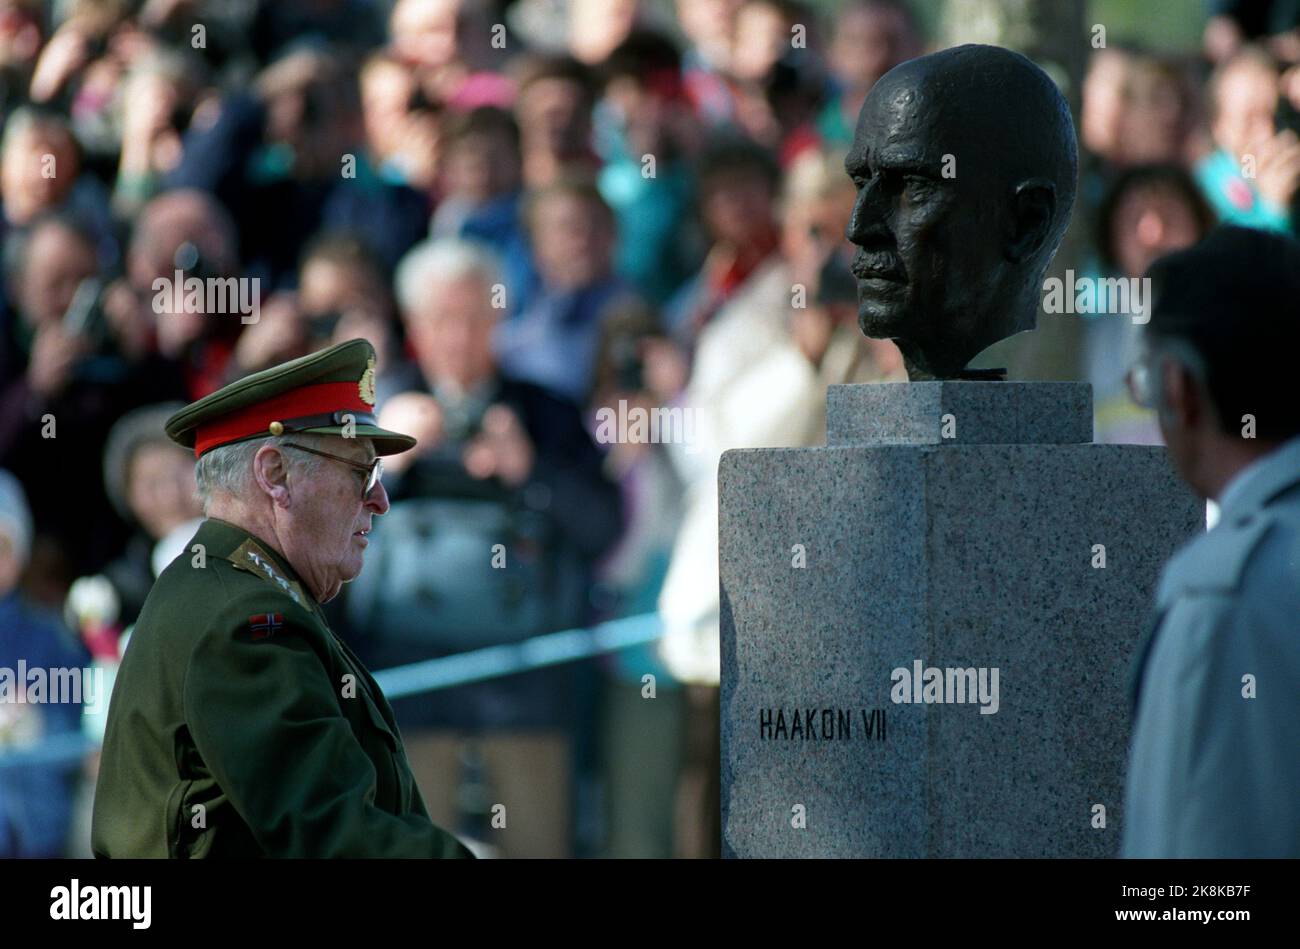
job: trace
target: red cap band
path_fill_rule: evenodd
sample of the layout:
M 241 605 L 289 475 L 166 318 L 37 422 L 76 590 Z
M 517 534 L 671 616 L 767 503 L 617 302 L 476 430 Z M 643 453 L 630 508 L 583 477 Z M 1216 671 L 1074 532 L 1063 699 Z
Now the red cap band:
M 196 458 L 212 448 L 259 434 L 270 435 L 270 423 L 299 417 L 345 411 L 360 413 L 372 413 L 373 407 L 361 399 L 359 384 L 355 382 L 335 382 L 304 386 L 223 416 L 215 421 L 197 427 L 195 441 Z

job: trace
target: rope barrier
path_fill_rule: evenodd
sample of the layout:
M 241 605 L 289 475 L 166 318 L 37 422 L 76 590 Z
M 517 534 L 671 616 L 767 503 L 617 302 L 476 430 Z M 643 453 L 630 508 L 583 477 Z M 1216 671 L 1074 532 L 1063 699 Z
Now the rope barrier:
M 657 614 L 647 613 L 605 622 L 589 628 L 573 629 L 539 635 L 518 643 L 488 647 L 374 672 L 374 677 L 389 700 L 510 675 L 552 665 L 578 660 L 653 642 L 661 636 L 662 628 Z M 80 732 L 50 736 L 37 745 L 21 749 L 0 749 L 0 776 L 7 768 L 39 766 L 52 767 L 77 765 L 86 754 L 98 749 L 97 743 Z

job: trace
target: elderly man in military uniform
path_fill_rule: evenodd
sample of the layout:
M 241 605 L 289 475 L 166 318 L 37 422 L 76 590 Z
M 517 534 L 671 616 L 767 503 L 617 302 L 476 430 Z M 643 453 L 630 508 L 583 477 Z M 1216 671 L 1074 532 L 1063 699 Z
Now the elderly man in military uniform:
M 145 603 L 122 661 L 111 701 L 94 804 L 91 848 L 100 857 L 472 857 L 457 839 L 431 822 L 412 775 L 390 707 L 368 672 L 328 625 L 320 606 L 360 573 L 372 519 L 388 511 L 380 457 L 408 450 L 416 439 L 377 427 L 374 417 L 374 350 L 359 338 L 247 377 L 184 408 L 167 421 L 166 434 L 197 456 L 196 477 L 207 517 L 183 554 L 163 570 Z
M 1216 500 L 1221 514 L 1215 528 L 1189 542 L 1168 564 L 1157 590 L 1156 622 L 1134 658 L 1135 713 L 1126 797 L 1123 854 L 1132 857 L 1300 857 L 1300 401 L 1295 394 L 1295 359 L 1300 347 L 1300 243 L 1278 234 L 1225 226 L 1194 247 L 1162 258 L 1151 267 L 1155 303 L 1147 331 L 1147 352 L 1129 376 L 1135 400 L 1155 408 L 1171 459 L 1183 479 L 1203 497 Z

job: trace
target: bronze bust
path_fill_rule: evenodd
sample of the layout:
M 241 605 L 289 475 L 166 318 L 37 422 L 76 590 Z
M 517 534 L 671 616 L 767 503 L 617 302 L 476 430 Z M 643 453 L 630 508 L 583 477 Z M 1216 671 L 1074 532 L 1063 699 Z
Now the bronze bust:
M 989 373 L 964 368 L 984 348 L 1035 325 L 1043 277 L 1068 225 L 1076 188 L 1078 147 L 1068 104 L 1054 82 L 1028 58 L 1005 48 L 966 44 L 907 61 L 884 74 L 865 99 L 845 166 L 858 191 L 846 237 L 859 248 L 851 268 L 858 285 L 860 329 L 868 337 L 893 339 L 900 348 L 911 380 L 989 378 Z

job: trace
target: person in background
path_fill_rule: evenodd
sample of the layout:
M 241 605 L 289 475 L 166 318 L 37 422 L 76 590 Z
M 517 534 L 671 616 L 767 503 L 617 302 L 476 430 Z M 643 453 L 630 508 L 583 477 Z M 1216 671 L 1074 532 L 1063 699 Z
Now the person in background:
M 16 110 L 6 118 L 0 146 L 0 202 L 2 209 L 0 232 L 6 246 L 40 216 L 51 211 L 62 211 L 77 217 L 91 236 L 96 253 L 107 263 L 112 263 L 117 251 L 113 238 L 106 191 L 92 176 L 82 174 L 80 149 L 64 117 L 48 110 L 25 106 Z
M 1247 46 L 1218 68 L 1209 82 L 1211 132 L 1216 150 L 1196 165 L 1195 174 L 1200 187 L 1223 222 L 1294 233 L 1293 202 L 1300 187 L 1300 139 L 1295 128 L 1276 128 L 1275 119 L 1279 102 L 1279 72 L 1272 58 L 1256 48 Z
M 817 146 L 816 115 L 823 102 L 826 82 L 818 63 L 818 39 L 814 13 L 799 0 L 747 0 L 737 13 L 735 46 L 731 60 L 730 76 L 736 104 L 735 128 L 743 134 L 773 151 L 784 169 L 801 153 Z
M 120 152 L 112 198 L 113 211 L 120 217 L 130 217 L 159 192 L 163 178 L 178 166 L 182 153 L 182 137 L 198 112 L 200 124 L 210 119 L 214 100 L 205 94 L 206 79 L 202 61 L 192 54 L 162 50 L 142 59 L 126 76 L 122 83 Z
M 0 859 L 64 857 L 67 853 L 73 801 L 72 780 L 78 765 L 52 765 L 40 762 L 16 763 L 6 760 L 8 753 L 30 750 L 45 740 L 79 733 L 82 702 L 60 701 L 26 701 L 20 696 L 0 701 Z M 30 605 L 18 590 L 20 576 L 27 564 L 32 538 L 31 516 L 21 486 L 13 475 L 0 468 L 0 667 L 16 671 L 21 660 L 31 670 L 83 669 L 89 657 L 53 614 Z M 104 697 L 83 693 L 81 699 L 99 703 Z M 24 691 L 27 682 L 18 681 L 16 687 Z M 93 686 L 93 677 L 83 688 Z
M 216 390 L 226 381 L 229 362 L 246 317 L 239 312 L 209 313 L 187 304 L 177 313 L 173 294 L 159 295 L 155 282 L 162 278 L 171 287 L 179 270 L 183 280 L 238 277 L 242 271 L 236 226 L 230 214 L 209 194 L 199 190 L 181 189 L 166 191 L 147 203 L 136 217 L 127 250 L 126 274 L 107 288 L 104 305 L 116 333 L 133 352 L 155 353 L 182 375 L 185 391 L 179 395 L 197 398 Z
M 647 15 L 642 9 L 651 5 L 639 0 L 567 0 L 567 50 L 579 61 L 591 67 L 597 67 L 640 26 Z
M 493 45 L 490 32 L 495 23 L 490 17 L 487 4 L 473 0 L 399 0 L 393 5 L 389 20 L 390 53 L 412 69 L 425 99 L 444 103 L 453 110 L 467 111 L 481 105 L 507 106 L 513 97 L 514 86 L 510 79 L 500 74 L 500 50 Z
M 849 268 L 856 248 L 844 238 L 857 194 L 852 181 L 844 172 L 844 151 L 838 150 L 810 151 L 796 160 L 786 177 L 782 201 L 782 253 L 799 297 L 791 308 L 791 333 L 795 344 L 817 374 L 818 385 L 807 392 L 813 397 L 806 407 L 807 429 L 801 444 L 818 445 L 825 443 L 827 385 L 907 381 L 901 355 L 893 341 L 865 338 L 857 324 L 857 288 Z
M 696 275 L 687 281 L 665 307 L 665 319 L 676 340 L 689 348 L 718 311 L 732 301 L 757 293 L 763 298 L 762 312 L 779 310 L 784 321 L 790 290 L 779 256 L 780 235 L 775 213 L 775 201 L 780 182 L 780 169 L 767 151 L 744 139 L 726 137 L 713 140 L 696 165 L 698 204 L 702 224 L 709 246 L 703 265 Z M 737 309 L 751 310 L 751 302 L 743 302 Z
M 536 57 L 521 66 L 515 110 L 521 137 L 523 182 L 529 190 L 543 187 L 569 176 L 593 178 L 599 170 L 601 161 L 592 144 L 592 111 L 595 105 L 596 89 L 595 79 L 590 68 L 569 56 Z
M 1 0 L 0 5 L 0 106 L 1 114 L 7 115 L 26 99 L 26 94 L 37 59 L 45 39 L 43 10 L 39 0 Z
M 830 76 L 831 93 L 817 119 L 817 127 L 825 147 L 847 149 L 851 143 L 861 105 L 877 80 L 894 66 L 923 52 L 923 41 L 914 15 L 904 0 L 851 0 L 836 11 L 830 30 L 826 58 Z
M 382 410 L 418 428 L 426 436 L 414 450 L 385 469 L 394 474 L 394 496 L 401 497 L 403 471 L 436 449 L 453 445 L 467 474 L 476 479 L 494 478 L 520 491 L 539 480 L 547 489 L 534 492 L 583 556 L 594 561 L 617 539 L 619 519 L 616 487 L 602 475 L 603 458 L 585 431 L 579 408 L 540 386 L 514 378 L 496 361 L 491 342 L 502 311 L 492 306 L 493 286 L 500 278 L 499 260 L 485 247 L 461 240 L 430 240 L 410 252 L 396 275 L 398 302 L 417 373 L 409 390 L 393 395 Z
M 537 280 L 523 217 L 522 158 L 519 126 L 508 111 L 488 105 L 452 119 L 447 126 L 441 174 L 441 198 L 428 232 L 433 238 L 458 237 L 477 241 L 492 247 L 502 259 L 507 296 L 507 310 L 515 314 L 525 308 Z
M 1195 246 L 1161 257 L 1149 270 L 1156 293 L 1143 354 L 1130 377 L 1135 400 L 1156 410 L 1172 467 L 1198 496 L 1218 502 L 1217 525 L 1186 543 L 1167 563 L 1157 588 L 1154 621 L 1134 652 L 1131 683 L 1134 716 L 1125 796 L 1122 855 L 1131 858 L 1300 858 L 1300 676 L 1300 557 L 1300 402 L 1294 396 L 1294 357 L 1300 343 L 1300 244 L 1288 236 L 1225 225 Z
M 391 374 L 400 361 L 400 343 L 395 308 L 386 271 L 365 243 L 349 232 L 324 232 L 317 235 L 306 247 L 299 270 L 297 291 L 283 290 L 272 295 L 263 306 L 261 319 L 243 329 L 226 372 L 229 380 L 359 336 L 370 342 L 377 352 L 376 387 L 380 400 L 388 394 Z
M 616 213 L 619 237 L 615 269 L 648 301 L 661 306 L 698 266 L 703 252 L 690 210 L 694 199 L 692 163 L 698 146 L 699 130 L 682 85 L 680 55 L 671 41 L 658 33 L 637 30 L 618 46 L 600 68 L 605 86 L 596 113 L 598 147 L 606 161 L 597 182 L 602 195 Z
M 331 199 L 345 201 L 359 190 L 358 179 L 345 177 L 347 154 L 355 155 L 361 143 L 360 103 L 354 74 L 336 52 L 306 38 L 261 70 L 252 83 L 228 92 L 210 107 L 210 119 L 186 134 L 179 163 L 163 180 L 164 190 L 198 190 L 211 194 L 237 226 L 237 243 L 247 272 L 272 288 L 290 279 L 298 264 L 299 250 L 324 222 L 339 227 L 342 212 L 329 209 Z M 419 208 L 421 220 L 428 208 Z
M 1102 200 L 1095 229 L 1101 277 L 1141 278 L 1159 256 L 1194 245 L 1207 235 L 1216 222 L 1214 214 L 1189 173 L 1177 165 L 1149 165 L 1127 169 L 1116 178 Z M 1104 311 L 1086 317 L 1084 366 L 1093 390 L 1096 441 L 1104 443 L 1161 444 L 1154 414 L 1131 402 L 1123 374 L 1136 356 L 1140 340 L 1142 315 L 1119 299 L 1099 301 Z
M 661 353 L 676 346 L 663 332 L 659 315 L 645 304 L 634 302 L 612 309 L 602 328 L 592 397 L 588 407 L 589 425 L 606 447 L 606 470 L 620 485 L 625 523 L 618 544 L 599 562 L 594 597 L 605 619 L 654 613 L 683 511 L 683 485 L 663 441 L 620 439 L 604 441 L 598 421 L 603 412 L 653 412 L 664 407 L 658 375 Z M 675 792 L 684 758 L 686 712 L 685 692 L 659 656 L 656 642 L 602 656 L 601 744 L 600 757 L 608 791 L 606 812 L 609 835 L 603 856 L 615 858 L 667 858 L 673 856 Z M 646 675 L 654 676 L 654 701 L 646 701 Z M 689 436 L 683 428 L 660 434 L 663 439 Z
M 1108 167 L 1118 163 L 1121 146 L 1121 129 L 1124 123 L 1128 82 L 1133 66 L 1139 55 L 1136 51 L 1118 43 L 1112 43 L 1090 52 L 1082 86 L 1082 99 L 1078 133 L 1086 156 Z
M 677 20 L 689 43 L 683 55 L 683 80 L 687 95 L 702 123 L 712 131 L 734 123 L 737 106 L 729 75 L 734 47 L 736 18 L 743 0 L 675 0 Z
M 774 208 L 778 179 L 773 158 L 752 143 L 725 141 L 716 144 L 701 158 L 699 186 L 704 225 L 714 243 L 700 276 L 685 288 L 673 326 L 690 351 L 661 353 L 656 376 L 683 387 L 675 394 L 664 393 L 664 403 L 694 413 L 696 434 L 689 444 L 666 445 L 685 485 L 685 514 L 658 603 L 664 626 L 660 655 L 673 675 L 688 685 L 687 760 L 679 786 L 676 856 L 710 856 L 719 853 L 718 750 L 719 616 L 717 471 L 722 452 L 732 448 L 804 445 L 810 423 L 808 407 L 823 396 L 814 369 L 790 336 L 790 314 L 795 292 L 787 262 L 783 259 Z
M 195 524 L 201 516 L 193 473 L 194 457 L 171 442 L 164 433 L 164 422 L 184 405 L 173 402 L 136 408 L 122 416 L 111 429 L 104 452 L 103 475 L 107 495 L 117 514 L 135 529 L 122 554 L 106 566 L 101 574 L 81 578 L 71 586 L 64 614 L 96 659 L 119 659 L 118 639 L 122 632 L 134 623 L 155 579 L 151 558 L 157 544 L 183 525 Z
M 50 606 L 60 603 L 68 584 L 77 576 L 96 572 L 115 556 L 128 537 L 125 527 L 112 511 L 99 476 L 68 492 L 64 477 L 74 472 L 100 471 L 104 445 L 113 422 L 132 407 L 181 396 L 181 380 L 175 368 L 150 354 L 136 354 L 126 345 L 105 310 L 102 276 L 92 234 L 67 215 L 52 214 L 33 220 L 22 240 L 11 247 L 9 284 L 18 315 L 13 325 L 15 360 L 0 395 L 0 462 L 25 484 L 36 520 L 33 548 L 33 595 Z
M 446 114 L 443 102 L 426 97 L 418 82 L 413 68 L 388 53 L 375 53 L 364 62 L 359 77 L 362 141 L 340 158 L 340 180 L 327 195 L 321 214 L 321 230 L 352 232 L 372 248 L 390 273 L 403 254 L 426 234 L 430 214 L 436 202 L 437 183 L 442 159 L 443 126 Z
M 348 605 L 358 650 L 379 667 L 444 655 L 492 642 L 501 635 L 553 633 L 586 622 L 591 567 L 614 543 L 621 527 L 619 489 L 602 471 L 602 455 L 585 429 L 578 406 L 498 367 L 491 344 L 502 310 L 492 305 L 501 267 L 489 248 L 457 239 L 430 240 L 412 250 L 397 269 L 398 301 L 415 361 L 411 388 L 390 397 L 381 408 L 380 423 L 405 423 L 419 442 L 388 470 L 394 504 L 375 546 L 382 557 L 385 544 L 407 543 L 404 561 L 419 561 L 425 579 L 410 574 L 409 588 L 394 569 L 390 588 L 384 588 L 384 623 L 357 620 L 358 599 Z M 412 765 L 434 816 L 457 826 L 458 794 L 465 783 L 491 795 L 485 799 L 505 803 L 511 815 L 509 825 L 491 834 L 506 856 L 563 856 L 571 852 L 570 828 L 584 815 L 575 807 L 575 772 L 578 772 L 591 717 L 583 711 L 591 669 L 569 664 L 398 699 L 393 705 L 409 736 Z M 492 569 L 486 559 L 467 566 L 456 550 L 491 550 L 495 544 L 506 559 L 500 567 L 518 571 L 507 600 L 465 598 L 471 576 L 475 583 L 498 585 L 509 575 Z M 499 618 L 482 631 L 492 641 L 451 642 L 485 614 Z M 422 511 L 432 510 L 432 531 L 418 529 Z M 526 617 L 545 614 L 552 621 L 538 630 Z M 443 538 L 464 539 L 461 547 L 440 546 Z M 436 594 L 421 593 L 430 584 L 437 586 Z M 456 574 L 454 584 L 438 580 Z
M 1113 167 L 1124 168 L 1142 164 L 1183 164 L 1192 156 L 1194 143 L 1192 134 L 1196 112 L 1187 69 L 1183 62 L 1172 56 L 1146 54 L 1132 57 L 1126 70 L 1122 95 L 1124 104 L 1120 112 L 1116 139 L 1109 157 Z
M 1137 47 L 1116 43 L 1091 51 L 1082 89 L 1082 105 L 1079 129 L 1081 145 L 1080 197 L 1086 213 L 1095 215 L 1115 178 L 1128 168 L 1155 164 L 1191 166 L 1204 157 L 1209 144 L 1200 115 L 1200 95 L 1191 82 L 1192 68 L 1176 56 L 1154 53 Z
M 526 209 L 527 223 L 540 282 L 524 311 L 506 318 L 498 327 L 495 342 L 496 357 L 503 370 L 515 378 L 532 382 L 582 405 L 589 394 L 601 324 L 609 307 L 633 294 L 632 288 L 612 271 L 616 235 L 614 214 L 593 185 L 579 181 L 561 180 L 532 194 Z
M 1205 6 L 1209 15 L 1203 30 L 1202 49 L 1207 59 L 1217 67 L 1238 53 L 1246 43 L 1252 43 L 1266 46 L 1274 56 L 1291 61 L 1300 61 L 1300 8 L 1288 0 L 1208 0 Z

